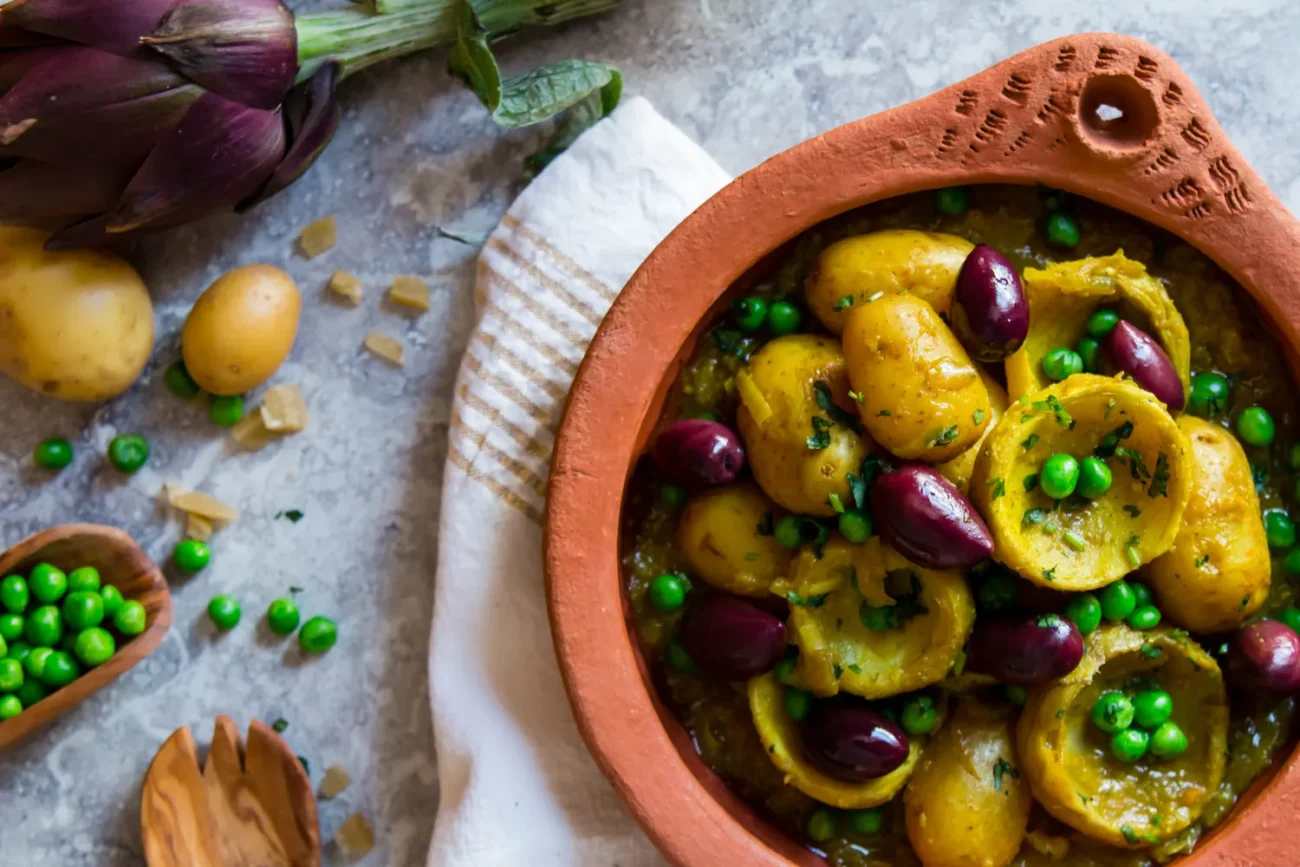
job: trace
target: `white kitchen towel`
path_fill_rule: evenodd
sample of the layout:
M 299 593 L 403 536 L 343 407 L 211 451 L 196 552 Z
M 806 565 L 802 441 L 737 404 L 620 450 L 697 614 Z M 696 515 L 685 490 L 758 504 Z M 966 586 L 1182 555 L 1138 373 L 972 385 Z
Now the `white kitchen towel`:
M 430 681 L 441 795 L 429 860 L 430 867 L 616 867 L 662 864 L 662 860 L 628 815 L 586 751 L 571 715 L 553 652 L 544 595 L 541 525 L 551 450 L 571 381 L 599 322 L 625 282 L 656 245 L 687 215 L 730 180 L 722 168 L 643 99 L 631 99 L 585 134 L 526 188 L 486 243 L 479 260 L 475 295 L 478 319 L 456 382 L 443 493 L 435 606 L 430 655 Z

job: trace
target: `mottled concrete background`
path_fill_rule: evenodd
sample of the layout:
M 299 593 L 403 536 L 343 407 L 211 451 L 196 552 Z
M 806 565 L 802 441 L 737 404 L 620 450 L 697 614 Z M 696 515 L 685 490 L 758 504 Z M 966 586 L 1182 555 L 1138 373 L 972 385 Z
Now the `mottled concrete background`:
M 99 520 L 128 528 L 156 558 L 163 559 L 179 533 L 155 504 L 161 482 L 176 479 L 238 504 L 244 515 L 215 540 L 213 565 L 197 578 L 173 580 L 177 622 L 161 648 L 132 673 L 0 760 L 0 865 L 14 867 L 139 865 L 139 781 L 156 747 L 178 726 L 190 724 L 206 742 L 214 714 L 289 720 L 286 738 L 311 761 L 316 781 L 327 764 L 344 764 L 356 782 L 340 799 L 322 804 L 323 835 L 357 809 L 372 819 L 380 843 L 365 865 L 422 864 L 438 802 L 425 674 L 441 477 L 453 377 L 471 321 L 472 248 L 436 237 L 435 223 L 472 234 L 490 230 L 511 199 L 520 159 L 537 146 L 542 133 L 496 131 L 472 97 L 447 80 L 441 54 L 392 63 L 347 83 L 342 130 L 320 163 L 294 189 L 247 218 L 223 217 L 152 240 L 136 253 L 158 304 L 159 350 L 144 380 L 122 399 L 99 408 L 58 405 L 0 381 L 0 505 L 5 545 L 53 523 Z M 1241 150 L 1294 211 L 1300 203 L 1300 64 L 1300 6 L 1292 0 L 1128 0 L 1100 3 L 1006 0 L 629 0 L 614 14 L 502 44 L 501 59 L 510 71 L 575 54 L 620 65 L 631 93 L 644 94 L 735 173 L 824 129 L 925 95 L 1037 42 L 1078 31 L 1113 30 L 1138 35 L 1168 50 L 1190 73 Z M 307 300 L 297 347 L 278 379 L 301 383 L 312 412 L 312 430 L 257 454 L 231 454 L 199 406 L 182 403 L 165 391 L 160 372 L 174 358 L 176 332 L 193 297 L 231 266 L 260 261 L 282 265 L 299 281 Z M 340 644 L 325 657 L 307 661 L 256 625 L 269 600 L 299 585 L 304 613 L 333 615 L 341 626 Z M 425 275 L 435 287 L 432 312 L 406 320 L 377 301 L 391 274 L 402 272 Z M 155 448 L 148 468 L 125 482 L 100 457 L 117 432 L 145 433 Z M 337 214 L 342 239 L 337 249 L 309 263 L 291 254 L 292 241 L 303 223 Z M 75 465 L 53 480 L 33 469 L 29 453 L 37 440 L 63 434 L 78 448 Z M 370 297 L 360 310 L 324 301 L 320 287 L 336 267 L 365 277 Z M 361 354 L 360 339 L 371 328 L 401 336 L 408 346 L 408 368 L 397 371 Z M 207 600 L 220 591 L 242 599 L 246 622 L 220 638 L 203 616 Z M 306 513 L 297 525 L 274 516 L 293 507 Z

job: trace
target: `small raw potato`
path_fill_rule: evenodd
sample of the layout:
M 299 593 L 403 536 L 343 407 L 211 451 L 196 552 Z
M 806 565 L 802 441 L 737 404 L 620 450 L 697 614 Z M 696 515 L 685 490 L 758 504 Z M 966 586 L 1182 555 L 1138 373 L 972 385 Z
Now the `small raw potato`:
M 854 307 L 843 335 L 843 349 L 853 390 L 864 398 L 857 408 L 869 435 L 898 457 L 936 463 L 951 460 L 977 442 L 991 422 L 991 396 L 978 371 L 959 341 L 930 305 L 915 296 L 895 292 Z
M 784 701 L 785 687 L 770 673 L 750 679 L 747 684 L 747 695 L 755 726 L 769 758 L 784 774 L 784 782 L 822 803 L 842 809 L 862 809 L 877 806 L 892 799 L 912 773 L 922 752 L 920 738 L 911 739 L 908 758 L 899 767 L 882 777 L 862 783 L 843 782 L 822 774 L 803 758 L 803 748 L 798 726 L 785 710 Z
M 1148 848 L 1174 838 L 1198 820 L 1223 779 L 1230 712 L 1223 678 L 1216 661 L 1185 633 L 1162 628 L 1138 632 L 1121 623 L 1104 626 L 1089 636 L 1083 660 L 1070 674 L 1032 689 L 1017 725 L 1016 735 L 1022 775 L 1037 801 L 1058 820 L 1088 836 L 1112 846 L 1130 849 Z M 1187 735 L 1188 749 L 1178 757 L 1156 758 L 1150 753 L 1134 762 L 1124 763 L 1110 755 L 1107 735 L 1092 722 L 1092 710 L 1102 694 L 1153 681 L 1173 698 L 1172 720 Z
M 684 508 L 678 523 L 678 540 L 690 568 L 690 574 L 722 590 L 747 596 L 766 597 L 773 581 L 785 574 L 790 562 L 790 552 L 776 543 L 774 536 L 760 534 L 759 526 L 770 527 L 778 516 L 776 506 L 757 488 L 749 483 L 716 488 L 694 495 Z
M 851 310 L 877 293 L 890 294 L 906 291 L 925 301 L 939 313 L 948 312 L 959 271 L 974 246 L 971 242 L 953 235 L 906 230 L 886 230 L 844 239 L 826 247 L 808 275 L 805 293 L 808 306 L 831 333 L 842 333 Z
M 736 376 L 741 403 L 736 420 L 755 479 L 767 494 L 784 508 L 801 514 L 827 516 L 836 514 L 829 495 L 847 498 L 849 490 L 847 475 L 860 472 L 861 462 L 870 450 L 871 442 L 860 434 L 861 427 L 851 398 L 844 357 L 834 339 L 823 336 L 803 334 L 779 338 L 768 343 L 752 357 L 747 368 Z
M 903 795 L 909 841 L 924 867 L 1002 867 L 1012 861 L 1022 845 L 1032 803 L 1031 793 L 1018 768 L 1010 709 L 963 697 L 946 725 L 929 741 Z
M 188 372 L 204 390 L 216 395 L 237 395 L 250 391 L 268 380 L 287 358 L 295 340 L 301 309 L 300 292 L 288 274 L 270 265 L 249 265 L 232 270 L 212 284 L 200 297 L 188 315 L 182 331 L 182 352 Z
M 73 401 L 101 401 L 120 395 L 139 377 L 153 347 L 154 319 L 148 290 L 137 272 L 119 257 L 98 250 L 47 251 L 43 248 L 50 234 L 34 229 L 0 226 L 0 369 L 31 389 L 58 399 Z
M 1191 468 L 1195 481 L 1172 549 L 1147 565 L 1143 572 L 1158 596 L 1160 610 L 1176 624 L 1195 632 L 1216 633 L 1237 627 L 1261 607 L 1268 597 L 1271 574 L 1270 556 L 1250 464 L 1238 440 L 1222 427 L 1186 414 L 1177 422 L 1191 444 Z
M 1008 397 L 1003 387 L 980 366 L 978 370 L 990 397 L 990 411 L 989 422 L 979 440 L 956 457 L 937 466 L 938 470 L 964 494 L 969 494 L 970 481 L 978 455 L 983 444 L 1007 410 L 1008 406 Z

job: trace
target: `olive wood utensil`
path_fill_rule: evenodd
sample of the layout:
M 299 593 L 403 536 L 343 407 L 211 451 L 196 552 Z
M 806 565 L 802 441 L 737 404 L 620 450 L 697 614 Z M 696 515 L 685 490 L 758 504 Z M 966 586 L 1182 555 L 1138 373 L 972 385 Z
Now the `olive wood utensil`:
M 129 670 L 159 646 L 172 622 L 172 601 L 164 576 L 157 565 L 127 533 L 113 527 L 85 524 L 70 524 L 56 526 L 33 535 L 0 554 L 0 576 L 16 573 L 26 574 L 38 563 L 47 562 L 67 572 L 84 565 L 98 569 L 103 584 L 117 586 L 125 599 L 141 601 L 146 611 L 146 630 L 121 646 L 110 660 L 28 708 L 17 716 L 0 724 L 0 751 L 49 723 Z
M 232 719 L 223 715 L 216 718 L 212 744 L 205 763 L 201 763 L 190 727 L 182 727 L 172 734 L 154 757 L 145 779 L 141 799 L 141 819 L 145 858 L 149 867 L 320 867 L 321 853 L 317 808 L 309 777 L 296 755 L 272 729 L 255 719 L 251 724 L 245 746 Z

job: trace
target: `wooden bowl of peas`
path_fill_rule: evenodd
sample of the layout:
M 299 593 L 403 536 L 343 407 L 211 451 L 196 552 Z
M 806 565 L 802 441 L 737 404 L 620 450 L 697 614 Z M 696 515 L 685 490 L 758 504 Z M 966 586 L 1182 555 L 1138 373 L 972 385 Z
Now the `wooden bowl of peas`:
M 158 647 L 172 622 L 172 600 L 160 567 L 124 532 L 113 527 L 85 524 L 60 525 L 35 534 L 0 554 L 0 697 L 0 750 L 5 749 L 58 717 L 133 667 Z

